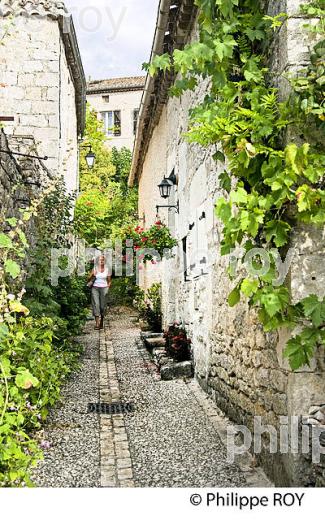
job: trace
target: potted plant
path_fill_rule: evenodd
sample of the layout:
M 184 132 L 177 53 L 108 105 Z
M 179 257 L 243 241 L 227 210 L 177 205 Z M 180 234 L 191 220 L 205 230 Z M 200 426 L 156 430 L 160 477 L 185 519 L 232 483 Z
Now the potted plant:
M 169 356 L 179 362 L 186 361 L 190 360 L 191 356 L 191 340 L 187 337 L 187 333 L 185 329 L 178 323 L 174 323 L 165 331 L 164 336 L 166 340 L 166 350 Z

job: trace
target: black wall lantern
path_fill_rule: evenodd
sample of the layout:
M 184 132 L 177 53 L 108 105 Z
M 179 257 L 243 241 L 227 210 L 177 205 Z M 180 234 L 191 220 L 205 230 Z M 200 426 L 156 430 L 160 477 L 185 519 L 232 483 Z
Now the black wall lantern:
M 89 147 L 89 151 L 87 154 L 85 158 L 86 159 L 87 165 L 89 169 L 93 169 L 93 168 L 95 164 L 96 156 L 92 150 L 91 146 Z
M 171 193 L 171 189 L 173 186 L 173 184 L 170 180 L 165 177 L 164 178 L 158 186 L 160 192 L 160 196 L 165 199 L 167 199 L 169 198 Z
M 177 185 L 178 181 L 173 169 L 173 171 L 171 174 L 168 178 L 164 177 L 164 178 L 158 186 L 160 192 L 160 196 L 164 199 L 168 199 L 169 198 L 171 193 L 172 187 Z M 159 210 L 159 208 L 174 208 L 178 214 L 179 212 L 179 202 L 178 200 L 177 205 L 160 205 L 156 206 L 157 210 L 157 214 Z
M 85 157 L 86 162 L 88 167 L 88 169 L 93 169 L 96 160 L 96 156 L 92 149 L 92 146 L 90 145 L 86 145 L 81 147 L 82 148 L 88 148 L 88 152 Z

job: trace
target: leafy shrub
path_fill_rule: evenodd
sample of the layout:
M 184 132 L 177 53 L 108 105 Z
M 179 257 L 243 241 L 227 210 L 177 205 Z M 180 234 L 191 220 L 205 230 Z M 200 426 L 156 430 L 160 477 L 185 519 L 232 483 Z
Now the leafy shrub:
M 113 305 L 132 305 L 133 302 L 138 292 L 138 288 L 133 277 L 127 277 L 123 277 L 113 278 L 111 288 L 109 292 L 109 302 Z
M 107 147 L 103 124 L 98 118 L 96 112 L 88 107 L 86 121 L 85 146 L 81 155 L 80 168 L 80 195 L 77 200 L 75 210 L 75 230 L 79 237 L 85 239 L 88 245 L 103 248 L 107 240 L 114 240 L 120 236 L 121 228 L 126 224 L 134 224 L 136 220 L 138 197 L 137 189 L 128 187 L 128 177 L 131 165 L 132 154 L 126 147 L 118 151 L 115 147 L 111 150 Z M 96 155 L 96 161 L 94 167 L 90 173 L 85 158 L 87 151 L 86 145 L 90 145 Z
M 56 337 L 62 340 L 78 334 L 85 322 L 87 314 L 87 306 L 88 302 L 85 281 L 84 277 L 79 277 L 75 275 L 70 277 L 60 279 L 57 287 L 44 286 L 35 291 L 35 286 L 33 291 L 30 290 L 30 281 L 26 284 L 28 291 L 24 299 L 24 303 L 29 310 L 32 316 L 37 317 L 47 316 L 52 318 L 58 327 Z
M 84 281 L 73 276 L 66 279 L 61 279 L 57 288 L 50 286 L 50 255 L 52 247 L 69 247 L 70 243 L 67 237 L 71 231 L 71 217 L 72 197 L 65 195 L 63 180 L 57 179 L 39 197 L 32 202 L 30 208 L 22 213 L 21 220 L 14 218 L 6 219 L 11 229 L 6 233 L 0 233 L 0 486 L 32 485 L 28 472 L 42 454 L 33 434 L 48 414 L 48 410 L 59 398 L 61 386 L 66 377 L 76 365 L 81 349 L 71 342 L 71 336 L 79 331 L 85 317 L 86 296 L 84 290 Z M 31 248 L 25 233 L 28 227 L 33 230 L 33 243 Z
M 64 180 L 58 179 L 54 184 L 52 191 L 46 196 L 40 205 L 34 219 L 34 242 L 33 249 L 29 251 L 25 283 L 26 293 L 23 301 L 33 316 L 38 317 L 47 316 L 52 318 L 58 325 L 56 335 L 62 341 L 80 332 L 81 327 L 84 323 L 87 313 L 85 309 L 88 303 L 87 299 L 85 278 L 73 273 L 70 277 L 60 278 L 57 287 L 52 286 L 50 281 L 51 253 L 52 248 L 71 248 L 72 244 L 70 237 L 73 230 L 72 219 L 72 213 L 74 197 L 66 194 Z M 65 267 L 64 263 L 66 259 L 62 258 L 60 267 Z
M 70 372 L 76 366 L 79 353 L 77 348 L 74 352 L 61 349 L 54 341 L 56 326 L 51 318 L 43 318 L 37 319 L 30 317 L 20 319 L 17 323 L 8 324 L 0 323 L 0 376 L 1 380 L 0 391 L 0 487 L 17 486 L 23 484 L 32 485 L 28 473 L 30 469 L 42 455 L 41 447 L 33 437 L 33 431 L 41 426 L 41 420 L 46 418 L 49 408 L 58 400 L 62 383 Z
M 153 332 L 161 332 L 162 328 L 162 321 L 161 298 L 161 284 L 153 284 L 150 289 L 146 292 L 139 288 L 138 288 L 136 297 L 134 301 L 135 306 L 139 312 L 141 317 L 147 321 Z
M 75 275 L 70 277 L 60 279 L 58 286 L 54 290 L 55 299 L 60 305 L 60 317 L 67 321 L 70 335 L 75 335 L 79 334 L 84 323 L 88 313 L 87 306 L 88 300 L 86 282 L 86 278 Z

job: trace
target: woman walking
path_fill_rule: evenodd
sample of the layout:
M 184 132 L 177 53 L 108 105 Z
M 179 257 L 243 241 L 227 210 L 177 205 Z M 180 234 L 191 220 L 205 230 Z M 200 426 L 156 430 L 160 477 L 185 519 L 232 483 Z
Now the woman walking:
M 91 298 L 92 302 L 93 314 L 95 318 L 95 330 L 103 329 L 104 325 L 104 317 L 106 312 L 107 304 L 107 297 L 109 289 L 111 286 L 111 276 L 105 264 L 105 256 L 100 256 L 98 260 L 98 265 L 94 267 L 92 271 L 89 276 L 89 280 L 92 284 L 91 291 Z

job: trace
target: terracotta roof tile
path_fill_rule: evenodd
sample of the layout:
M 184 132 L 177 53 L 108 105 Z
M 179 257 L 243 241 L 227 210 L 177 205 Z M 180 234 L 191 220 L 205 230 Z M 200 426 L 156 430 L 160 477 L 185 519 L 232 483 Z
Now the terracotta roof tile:
M 68 12 L 63 1 L 59 0 L 1 0 L 1 16 L 5 17 L 11 15 L 18 16 L 23 14 L 34 15 L 47 16 L 52 17 L 56 19 L 60 16 L 67 16 Z
M 87 93 L 93 93 L 105 91 L 111 91 L 139 89 L 140 90 L 144 88 L 145 84 L 146 76 L 138 76 L 136 77 L 131 77 L 113 78 L 104 80 L 100 80 L 90 81 L 87 86 Z

